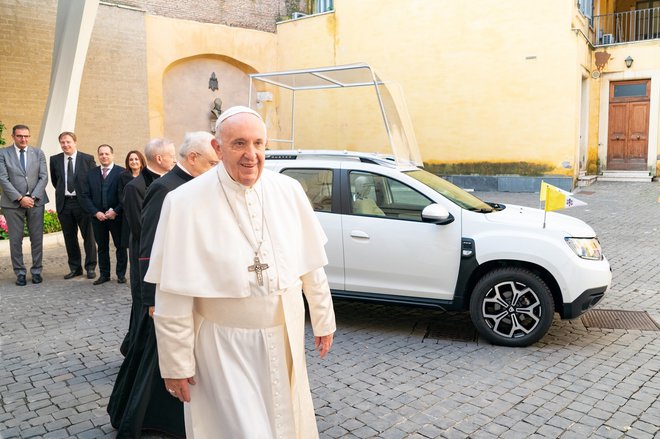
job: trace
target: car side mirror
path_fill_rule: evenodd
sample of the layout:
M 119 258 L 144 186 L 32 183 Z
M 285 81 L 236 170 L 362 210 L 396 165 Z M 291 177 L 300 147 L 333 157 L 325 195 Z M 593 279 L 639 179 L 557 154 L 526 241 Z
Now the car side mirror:
M 424 208 L 421 215 L 424 222 L 426 222 L 440 225 L 444 225 L 449 224 L 454 221 L 455 218 L 449 212 L 446 208 L 438 204 L 430 204 Z

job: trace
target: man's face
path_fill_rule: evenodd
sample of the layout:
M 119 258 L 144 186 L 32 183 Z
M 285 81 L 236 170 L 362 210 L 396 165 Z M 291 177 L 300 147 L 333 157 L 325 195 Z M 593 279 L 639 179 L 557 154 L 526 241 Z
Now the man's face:
M 110 165 L 113 161 L 113 154 L 110 148 L 104 146 L 98 149 L 98 155 L 100 164 L 104 167 L 106 167 Z
M 265 128 L 260 119 L 249 113 L 238 113 L 222 122 L 221 139 L 218 157 L 222 160 L 227 171 L 233 180 L 245 186 L 250 187 L 256 183 L 262 172 L 264 165 L 266 142 L 266 135 Z
M 30 134 L 29 130 L 25 129 L 16 129 L 12 135 L 15 145 L 21 149 L 27 148 L 29 142 Z
M 174 144 L 170 144 L 163 150 L 162 154 L 158 154 L 156 157 L 156 160 L 160 169 L 163 173 L 167 172 L 173 168 L 176 163 L 176 153 Z
M 191 151 L 188 155 L 187 159 L 190 166 L 185 166 L 194 178 L 204 173 L 220 162 L 214 148 L 209 151 L 203 152 Z
M 70 156 L 75 153 L 77 148 L 75 142 L 72 137 L 68 135 L 65 135 L 60 138 L 59 142 L 62 150 L 66 155 Z

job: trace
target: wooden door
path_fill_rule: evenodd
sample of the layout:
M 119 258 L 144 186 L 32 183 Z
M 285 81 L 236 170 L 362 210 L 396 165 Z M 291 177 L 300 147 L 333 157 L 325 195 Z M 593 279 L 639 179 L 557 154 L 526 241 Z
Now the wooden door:
M 646 80 L 637 81 L 629 81 L 611 82 L 610 87 L 609 122 L 607 153 L 607 170 L 647 170 L 649 115 L 650 102 L 649 95 L 650 81 Z

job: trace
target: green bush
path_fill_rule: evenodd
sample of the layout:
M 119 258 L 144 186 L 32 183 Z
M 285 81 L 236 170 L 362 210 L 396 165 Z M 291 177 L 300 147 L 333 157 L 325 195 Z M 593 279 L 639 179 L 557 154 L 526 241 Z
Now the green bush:
M 62 230 L 57 214 L 54 210 L 49 210 L 44 213 L 44 234 L 58 232 Z

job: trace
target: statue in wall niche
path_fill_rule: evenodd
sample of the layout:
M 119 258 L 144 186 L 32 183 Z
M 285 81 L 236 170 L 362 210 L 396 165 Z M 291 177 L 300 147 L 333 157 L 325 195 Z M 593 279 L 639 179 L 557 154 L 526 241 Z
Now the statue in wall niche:
M 212 115 L 215 120 L 219 117 L 222 112 L 222 100 L 218 97 L 219 98 L 215 98 L 213 102 L 213 106 L 211 110 Z
M 211 113 L 210 117 L 211 121 L 211 133 L 215 135 L 215 125 L 218 118 L 221 115 L 222 111 L 222 100 L 218 97 L 214 99 L 210 113 Z

